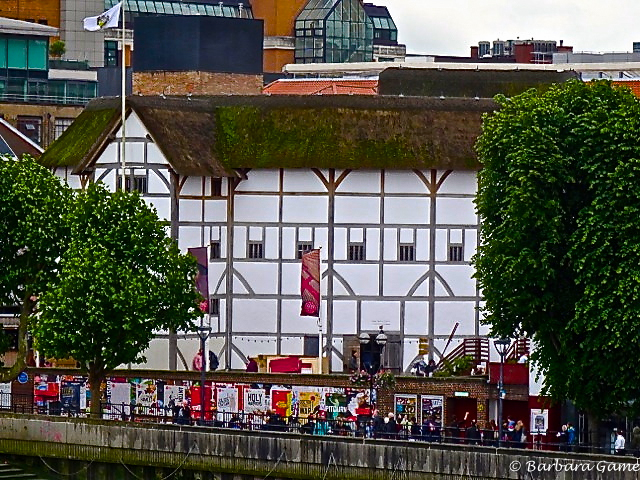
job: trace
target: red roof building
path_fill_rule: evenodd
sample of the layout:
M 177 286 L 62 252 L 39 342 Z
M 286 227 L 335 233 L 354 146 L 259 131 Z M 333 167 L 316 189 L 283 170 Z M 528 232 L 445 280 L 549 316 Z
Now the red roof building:
M 378 79 L 368 79 L 279 79 L 264 87 L 262 94 L 273 95 L 377 95 L 378 91 Z

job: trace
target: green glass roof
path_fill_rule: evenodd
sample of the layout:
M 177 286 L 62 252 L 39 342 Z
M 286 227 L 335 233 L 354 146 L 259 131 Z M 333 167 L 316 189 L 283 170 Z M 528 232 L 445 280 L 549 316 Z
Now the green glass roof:
M 310 0 L 309 2 L 302 11 L 297 18 L 297 20 L 320 20 L 325 19 L 331 10 L 340 0 Z
M 250 5 L 243 5 L 241 13 L 239 4 L 226 5 L 222 2 L 214 4 L 191 2 L 167 1 L 143 0 L 126 0 L 125 8 L 127 13 L 134 13 L 180 15 L 194 15 L 211 16 L 234 17 L 253 18 L 252 11 Z M 121 0 L 104 0 L 105 10 L 111 8 Z

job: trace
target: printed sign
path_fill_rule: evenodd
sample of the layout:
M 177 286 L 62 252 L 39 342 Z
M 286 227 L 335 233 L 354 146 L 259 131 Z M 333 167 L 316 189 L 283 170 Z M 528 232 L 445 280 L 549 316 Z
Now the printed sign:
M 395 395 L 395 409 L 396 417 L 399 419 L 400 416 L 411 419 L 413 417 L 417 417 L 417 395 Z
M 433 415 L 435 422 L 442 424 L 442 414 L 444 398 L 443 396 L 433 395 L 421 395 L 421 422 L 423 423 L 427 420 Z
M 266 408 L 266 397 L 264 389 L 244 389 L 244 410 L 246 413 L 263 412 Z
M 546 431 L 548 427 L 548 410 L 536 409 L 531 409 L 531 426 L 530 431 L 531 435 L 546 435 Z

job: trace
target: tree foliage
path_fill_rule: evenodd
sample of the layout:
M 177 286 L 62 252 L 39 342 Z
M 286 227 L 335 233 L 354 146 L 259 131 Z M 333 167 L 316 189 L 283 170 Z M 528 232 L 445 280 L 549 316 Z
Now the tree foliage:
M 78 193 L 72 207 L 65 216 L 65 220 L 72 227 L 69 242 L 60 259 L 60 272 L 41 297 L 40 306 L 41 313 L 35 332 L 39 347 L 45 355 L 59 358 L 74 357 L 88 373 L 92 399 L 99 398 L 100 385 L 108 372 L 120 365 L 144 360 L 141 354 L 149 345 L 158 329 L 190 330 L 201 313 L 197 306 L 199 295 L 195 288 L 196 263 L 192 256 L 180 253 L 175 242 L 168 237 L 155 211 L 135 193 L 120 192 L 110 193 L 100 184 L 91 184 L 86 191 Z M 93 415 L 97 414 L 99 403 L 94 401 L 91 406 Z
M 615 88 L 607 81 L 590 82 L 571 81 L 542 93 L 533 90 L 512 98 L 497 97 L 501 110 L 485 117 L 477 149 L 484 168 L 479 174 L 479 187 L 476 203 L 481 222 L 478 252 L 474 260 L 478 282 L 486 303 L 486 319 L 496 336 L 533 336 L 537 346 L 531 358 L 544 375 L 546 391 L 557 398 L 569 398 L 579 407 L 595 413 L 615 412 L 640 396 L 640 373 L 636 360 L 640 347 L 640 102 L 629 90 Z
M 37 164 L 33 158 L 16 159 L 12 157 L 0 157 L 0 265 L 0 305 L 19 306 L 18 353 L 17 361 L 11 368 L 0 373 L 0 381 L 7 381 L 16 377 L 26 365 L 27 345 L 26 333 L 33 322 L 38 297 L 46 290 L 47 286 L 59 273 L 58 258 L 67 241 L 69 228 L 62 218 L 68 211 L 72 196 L 70 189 L 63 185 L 51 172 Z

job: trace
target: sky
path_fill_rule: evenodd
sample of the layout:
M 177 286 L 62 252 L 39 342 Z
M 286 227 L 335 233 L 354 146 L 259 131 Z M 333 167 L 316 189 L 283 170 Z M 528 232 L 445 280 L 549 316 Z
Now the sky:
M 428 0 L 365 0 L 369 3 L 387 6 L 398 28 L 400 43 L 406 44 L 408 53 L 469 56 L 471 46 L 482 40 L 492 41 L 497 39 L 504 40 L 512 39 L 563 40 L 565 46 L 573 46 L 573 52 L 621 52 L 632 51 L 633 41 L 640 42 L 640 1 L 636 0 L 501 0 L 448 0 L 444 1 Z

